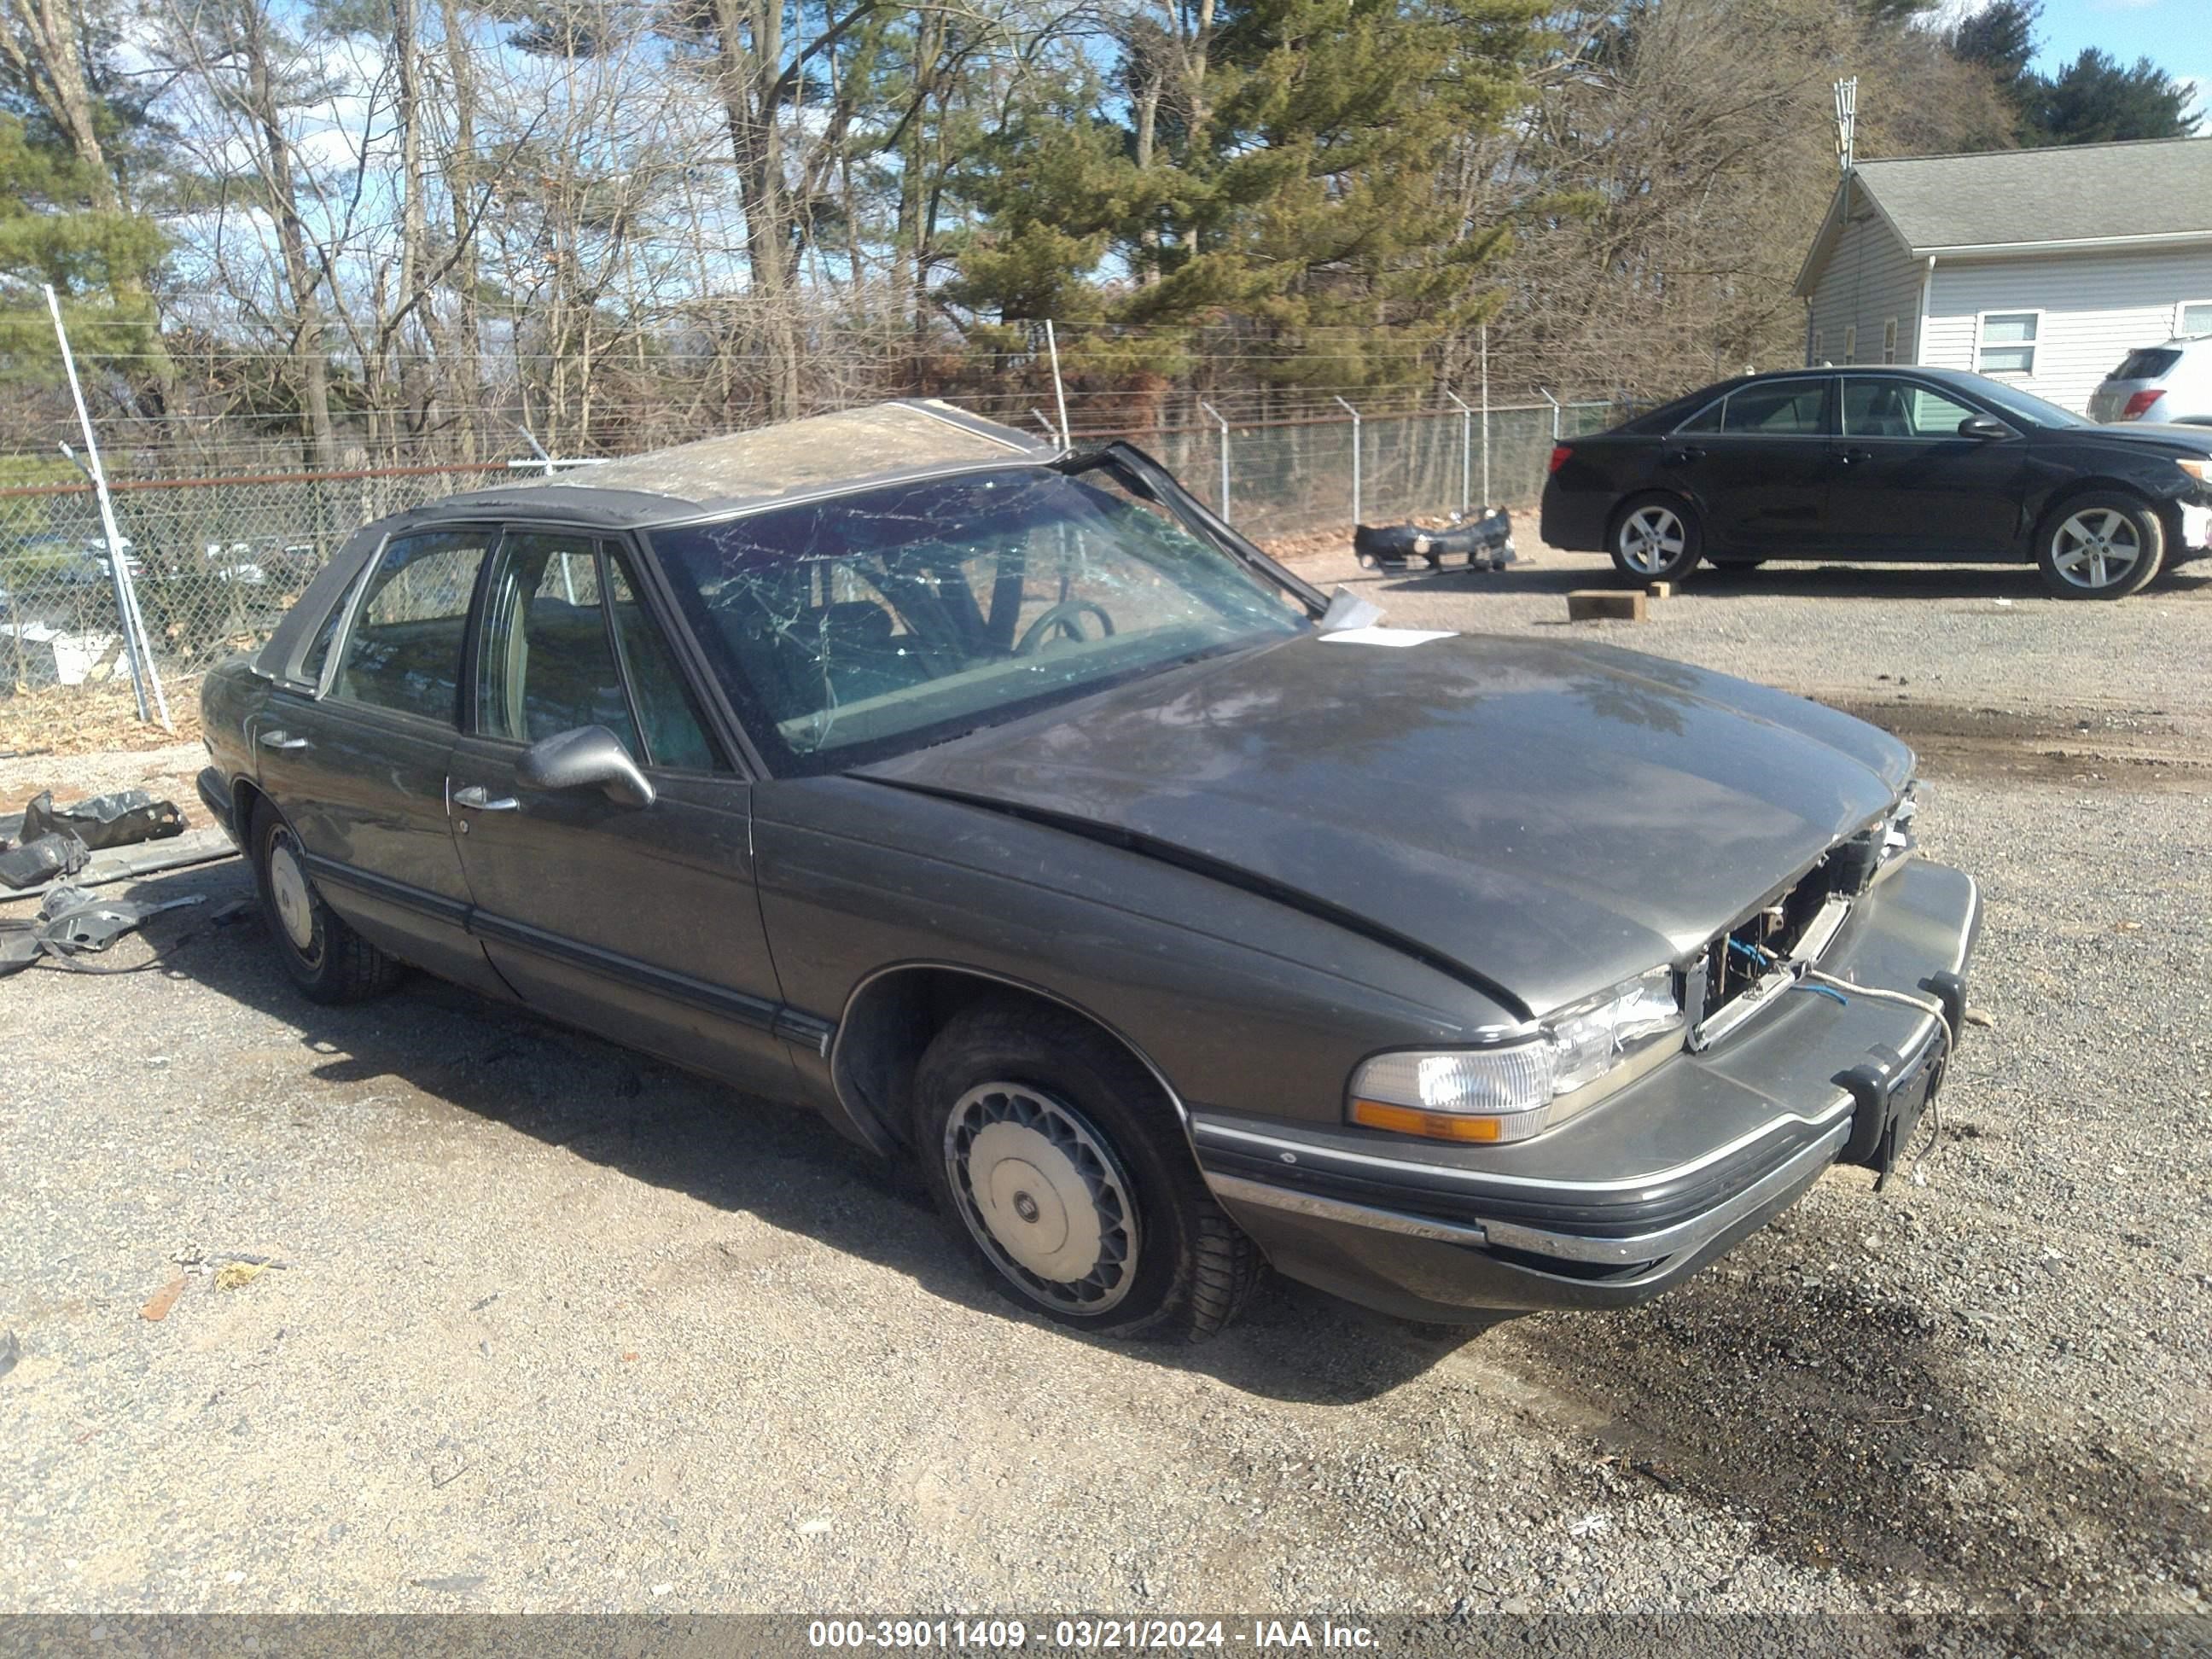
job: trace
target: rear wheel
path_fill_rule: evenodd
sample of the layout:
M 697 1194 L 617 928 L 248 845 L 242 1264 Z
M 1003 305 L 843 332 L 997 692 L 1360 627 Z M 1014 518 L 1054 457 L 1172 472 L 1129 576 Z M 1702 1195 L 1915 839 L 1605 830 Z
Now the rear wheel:
M 939 1206 L 1003 1291 L 1064 1323 L 1115 1335 L 1191 1340 L 1213 1334 L 1234 1316 L 1256 1282 L 1262 1264 L 1256 1249 L 1216 1205 L 1195 1167 L 1170 1104 L 1150 1074 L 1104 1032 L 1069 1012 L 1017 1000 L 991 1000 L 962 1011 L 933 1040 L 915 1075 L 915 1143 L 919 1161 Z
M 403 967 L 360 935 L 327 906 L 308 877 L 304 854 L 295 831 L 274 808 L 264 801 L 256 806 L 252 819 L 251 843 L 264 915 L 288 973 L 297 988 L 311 1000 L 329 1005 L 362 1000 L 391 989 L 404 974 Z
M 1654 581 L 1678 581 L 1687 576 L 1698 562 L 1702 544 L 1701 523 L 1695 508 L 1679 497 L 1656 495 L 1632 498 L 1615 516 L 1607 545 L 1615 569 L 1623 576 L 1639 585 Z
M 2116 599 L 2137 592 L 2156 577 L 2164 561 L 2165 527 L 2156 511 L 2138 497 L 2119 491 L 2098 491 L 2072 497 L 2054 509 L 2038 532 L 2038 566 L 2046 587 L 2061 599 Z

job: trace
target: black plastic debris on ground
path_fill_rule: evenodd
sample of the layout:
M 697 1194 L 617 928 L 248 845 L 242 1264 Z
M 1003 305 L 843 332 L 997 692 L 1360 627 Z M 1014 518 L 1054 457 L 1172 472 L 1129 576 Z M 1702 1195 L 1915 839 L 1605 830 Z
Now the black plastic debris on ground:
M 1504 508 L 1489 507 L 1473 519 L 1436 531 L 1411 524 L 1387 526 L 1355 526 L 1353 542 L 1354 553 L 1361 567 L 1402 572 L 1416 559 L 1425 560 L 1431 570 L 1441 569 L 1447 557 L 1464 557 L 1470 570 L 1496 570 L 1517 559 L 1510 535 L 1510 515 Z
M 105 951 L 119 938 L 160 913 L 204 902 L 205 895 L 193 895 L 167 901 L 147 902 L 100 898 L 78 889 L 58 886 L 47 894 L 36 917 L 27 922 L 0 921 L 0 975 L 27 968 L 42 956 L 61 959 L 64 965 L 73 965 L 73 957 Z
M 22 814 L 0 819 L 0 885 L 21 890 L 76 874 L 87 866 L 91 852 L 179 836 L 185 829 L 183 815 L 174 802 L 156 799 L 143 789 L 126 789 L 97 796 L 65 807 L 57 807 L 49 791 L 32 799 Z

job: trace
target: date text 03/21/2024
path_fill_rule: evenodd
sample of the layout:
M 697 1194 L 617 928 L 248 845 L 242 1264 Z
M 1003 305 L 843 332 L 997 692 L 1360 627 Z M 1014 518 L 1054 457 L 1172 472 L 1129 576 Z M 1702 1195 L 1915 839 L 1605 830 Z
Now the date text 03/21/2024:
M 1003 1619 L 835 1620 L 810 1620 L 806 1635 L 810 1648 L 845 1649 L 1016 1650 L 1032 1646 L 1073 1650 L 1198 1650 L 1242 1647 L 1260 1650 L 1367 1650 L 1376 1646 L 1374 1631 L 1364 1626 L 1327 1620 L 1249 1618 L 1245 1620 L 1075 1619 L 1030 1621 Z

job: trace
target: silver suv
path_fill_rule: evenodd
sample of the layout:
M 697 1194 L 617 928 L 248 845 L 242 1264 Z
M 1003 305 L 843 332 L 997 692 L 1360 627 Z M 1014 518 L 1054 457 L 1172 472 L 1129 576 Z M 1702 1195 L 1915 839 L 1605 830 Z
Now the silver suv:
M 2133 350 L 2093 394 L 2087 413 L 2097 422 L 2201 422 L 2212 417 L 2212 334 L 2172 339 L 2161 345 Z

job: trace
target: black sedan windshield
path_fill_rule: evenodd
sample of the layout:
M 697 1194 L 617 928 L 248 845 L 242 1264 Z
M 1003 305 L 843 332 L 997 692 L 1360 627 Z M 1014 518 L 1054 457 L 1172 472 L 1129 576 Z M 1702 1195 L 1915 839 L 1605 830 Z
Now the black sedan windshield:
M 819 773 L 884 757 L 1187 660 L 1287 637 L 1310 625 L 1291 598 L 1152 501 L 1145 486 L 1109 463 L 1072 475 L 1041 468 L 1012 468 L 876 489 L 811 504 L 653 532 L 653 548 L 719 677 L 773 767 L 782 773 Z

